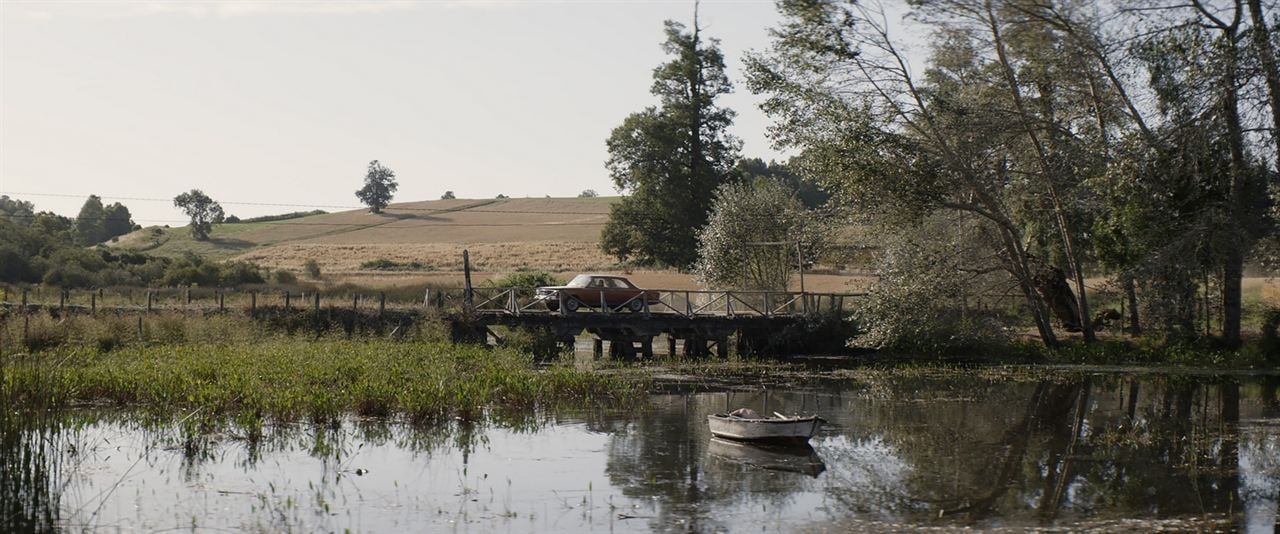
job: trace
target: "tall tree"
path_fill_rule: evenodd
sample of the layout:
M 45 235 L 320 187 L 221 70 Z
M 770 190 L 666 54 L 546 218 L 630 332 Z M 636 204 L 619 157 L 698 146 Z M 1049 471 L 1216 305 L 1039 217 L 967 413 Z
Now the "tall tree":
M 933 52 L 934 64 L 922 78 L 913 72 L 895 39 L 891 38 L 883 13 L 863 4 L 845 4 L 824 0 L 784 0 L 777 3 L 783 19 L 769 51 L 748 58 L 749 82 L 753 91 L 768 95 L 762 108 L 778 120 L 772 132 L 780 144 L 805 150 L 800 163 L 809 175 L 820 176 L 837 197 L 882 220 L 914 225 L 936 213 L 949 211 L 978 218 L 983 223 L 976 233 L 1001 261 L 1023 293 L 1045 345 L 1058 345 L 1046 302 L 1065 303 L 1055 273 L 1027 251 L 1027 227 L 1016 208 L 1019 199 L 1043 193 L 1043 189 L 1013 164 L 1014 147 L 1025 147 L 1026 133 L 1009 121 L 1008 96 L 992 78 L 999 76 L 976 34 L 964 31 L 940 32 Z
M 213 224 L 222 223 L 225 217 L 223 209 L 218 203 L 198 189 L 194 189 L 189 192 L 183 193 L 174 198 L 175 207 L 181 208 L 190 219 L 190 232 L 193 238 L 199 241 L 207 240 Z
M 356 197 L 369 207 L 372 213 L 380 213 L 391 201 L 398 187 L 394 171 L 380 164 L 378 160 L 374 160 L 369 163 L 363 187 L 355 192 Z
M 81 208 L 75 222 L 75 232 L 81 245 L 92 245 L 100 243 L 105 240 L 104 220 L 105 216 L 105 210 L 100 198 L 95 195 L 90 195 Z
M 612 207 L 610 219 L 602 233 L 602 250 L 619 257 L 686 268 L 697 258 L 697 231 L 706 223 L 714 190 L 734 177 L 732 169 L 740 143 L 727 132 L 735 113 L 716 105 L 716 99 L 733 89 L 725 72 L 724 59 L 716 39 L 703 40 L 695 15 L 692 31 L 676 21 L 666 21 L 663 50 L 674 58 L 654 69 L 651 93 L 658 97 L 661 104 L 630 115 L 612 133 L 607 142 L 609 156 L 606 165 L 617 188 L 626 196 Z
M 127 234 L 133 230 L 135 225 L 131 217 L 131 214 L 127 207 L 117 202 L 105 207 L 104 212 L 104 240 L 109 240 L 115 237 Z

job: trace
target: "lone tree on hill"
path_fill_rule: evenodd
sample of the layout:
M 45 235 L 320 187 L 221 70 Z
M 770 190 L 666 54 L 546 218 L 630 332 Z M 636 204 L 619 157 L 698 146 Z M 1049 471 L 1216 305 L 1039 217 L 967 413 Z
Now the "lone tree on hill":
M 455 199 L 456 197 L 454 192 L 450 190 L 451 191 L 447 191 L 440 197 L 442 200 Z
M 733 166 L 740 143 L 726 131 L 735 113 L 716 105 L 715 99 L 733 89 L 725 71 L 724 59 L 716 39 L 702 40 L 695 13 L 692 31 L 675 21 L 666 21 L 663 50 L 674 58 L 654 69 L 651 93 L 660 98 L 660 105 L 630 115 L 612 133 L 607 142 L 609 156 L 606 165 L 615 184 L 626 196 L 611 208 L 610 218 L 602 232 L 602 250 L 623 259 L 630 257 L 645 263 L 659 263 L 684 269 L 697 259 L 697 230 L 706 224 L 714 190 L 734 178 Z
M 364 187 L 354 193 L 364 204 L 370 207 L 372 213 L 380 213 L 390 202 L 398 187 L 394 171 L 380 164 L 378 160 L 373 160 L 369 164 Z
M 174 206 L 180 208 L 191 218 L 190 228 L 191 236 L 198 241 L 207 240 L 213 224 L 223 223 L 225 215 L 222 206 L 198 189 L 194 189 L 189 192 L 181 194 L 174 198 Z

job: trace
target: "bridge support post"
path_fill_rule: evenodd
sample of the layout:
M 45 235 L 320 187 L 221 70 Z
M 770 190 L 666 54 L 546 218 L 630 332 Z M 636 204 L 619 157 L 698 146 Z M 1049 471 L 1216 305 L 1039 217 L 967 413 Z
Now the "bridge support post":
M 717 351 L 717 356 L 723 360 L 727 360 L 729 353 L 728 337 L 720 337 L 716 339 Z
M 647 337 L 641 340 L 641 356 L 647 360 L 651 360 L 654 358 L 653 351 L 653 337 Z
M 599 360 L 603 358 L 604 352 L 603 346 L 604 342 L 601 338 L 593 338 L 593 360 Z
M 667 353 L 669 357 L 674 357 L 678 354 L 676 353 L 677 347 L 676 338 L 668 333 L 667 338 L 667 345 L 668 349 Z

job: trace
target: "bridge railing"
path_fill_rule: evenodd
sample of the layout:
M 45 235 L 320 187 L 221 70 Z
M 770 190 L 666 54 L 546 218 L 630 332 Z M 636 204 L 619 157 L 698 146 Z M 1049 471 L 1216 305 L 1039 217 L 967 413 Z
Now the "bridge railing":
M 540 292 L 537 288 L 474 287 L 468 305 L 465 290 L 458 288 L 438 290 L 434 297 L 428 295 L 427 301 L 431 306 L 450 309 L 469 309 L 475 312 L 513 315 L 540 314 L 570 315 L 577 314 L 619 314 L 672 315 L 686 317 L 764 317 L 805 315 L 817 313 L 851 310 L 863 293 L 829 293 L 770 291 L 657 290 L 544 290 Z

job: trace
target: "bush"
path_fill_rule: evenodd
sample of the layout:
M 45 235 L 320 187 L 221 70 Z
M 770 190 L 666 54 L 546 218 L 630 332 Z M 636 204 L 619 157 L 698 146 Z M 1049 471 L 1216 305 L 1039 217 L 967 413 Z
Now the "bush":
M 262 270 L 258 265 L 247 262 L 229 262 L 221 266 L 219 279 L 224 286 L 236 286 L 246 284 L 257 284 L 265 282 Z
M 291 285 L 297 283 L 297 276 L 290 272 L 285 270 L 278 270 L 273 273 L 273 280 L 279 284 Z
M 317 280 L 322 276 L 320 264 L 314 259 L 307 259 L 304 263 L 304 269 L 310 279 Z

